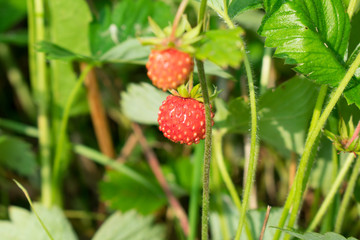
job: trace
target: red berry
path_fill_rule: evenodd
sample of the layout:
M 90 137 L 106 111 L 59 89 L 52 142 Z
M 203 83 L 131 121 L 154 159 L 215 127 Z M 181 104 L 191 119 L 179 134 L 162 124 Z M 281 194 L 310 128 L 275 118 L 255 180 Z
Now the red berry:
M 193 70 L 194 64 L 192 57 L 187 53 L 182 52 L 174 48 L 169 48 L 164 50 L 152 50 L 148 61 L 146 65 L 147 70 L 148 70 L 147 74 L 150 79 L 155 86 L 165 91 L 169 89 L 175 89 L 179 86 L 185 83 L 190 74 Z
M 205 138 L 205 111 L 204 104 L 194 99 L 190 98 L 185 98 L 172 95 L 169 95 L 160 107 L 158 117 L 159 129 L 163 132 L 164 136 L 174 142 L 178 142 L 184 144 L 190 145 L 193 143 L 199 143 L 200 140 Z M 213 118 L 213 113 L 211 113 L 211 117 Z

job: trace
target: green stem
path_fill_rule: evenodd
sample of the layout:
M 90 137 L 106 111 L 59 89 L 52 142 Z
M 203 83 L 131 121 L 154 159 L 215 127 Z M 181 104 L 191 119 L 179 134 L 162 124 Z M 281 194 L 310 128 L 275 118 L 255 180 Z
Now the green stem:
M 37 83 L 36 62 L 36 53 L 35 48 L 36 38 L 35 15 L 34 4 L 34 0 L 27 0 L 27 5 L 28 19 L 28 44 L 29 64 L 29 70 L 31 87 L 34 95 L 37 95 Z
M 344 77 L 341 81 L 337 89 L 332 92 L 329 103 L 325 108 L 318 121 L 309 134 L 305 144 L 305 148 L 302 156 L 300 162 L 295 179 L 295 182 L 292 187 L 288 198 L 285 204 L 286 208 L 284 208 L 278 227 L 283 228 L 286 219 L 292 202 L 293 202 L 293 206 L 288 226 L 290 228 L 294 226 L 297 216 L 298 211 L 300 207 L 302 200 L 303 191 L 303 187 L 308 180 L 303 177 L 308 176 L 312 166 L 308 165 L 314 161 L 309 161 L 312 152 L 312 148 L 319 134 L 322 127 L 324 126 L 327 119 L 335 105 L 345 89 L 345 88 L 351 79 L 360 63 L 360 54 L 359 54 L 348 70 Z M 273 239 L 278 240 L 280 236 L 280 231 L 278 230 L 275 234 Z M 287 239 L 291 236 L 287 235 Z
M 250 157 L 249 161 L 248 172 L 246 182 L 244 193 L 242 209 L 240 213 L 240 218 L 235 239 L 240 239 L 241 234 L 242 230 L 246 217 L 246 213 L 253 181 L 255 175 L 257 162 L 256 151 L 257 153 L 257 119 L 256 102 L 255 91 L 252 73 L 249 60 L 245 51 L 244 52 L 244 62 L 248 80 L 249 90 L 250 107 L 251 115 L 251 140 Z
M 55 187 L 57 187 L 56 184 L 58 184 L 60 179 L 61 175 L 63 169 L 61 163 L 62 158 L 62 154 L 64 151 L 65 140 L 67 128 L 67 126 L 70 114 L 70 111 L 74 101 L 78 93 L 81 89 L 83 83 L 88 73 L 93 67 L 93 65 L 89 64 L 82 72 L 76 84 L 68 98 L 65 106 L 61 121 L 59 136 L 58 137 L 56 146 L 54 162 L 53 173 L 53 182 Z M 57 199 L 52 199 L 55 200 Z
M 20 123 L 10 120 L 0 118 L 0 128 L 6 128 L 27 136 L 37 138 L 39 135 L 37 128 Z
M 30 52 L 31 54 L 29 57 L 31 74 L 31 81 L 36 92 L 36 97 L 38 109 L 38 113 L 37 118 L 39 134 L 39 144 L 41 164 L 41 180 L 42 202 L 45 206 L 50 207 L 51 205 L 51 197 L 52 193 L 51 184 L 51 139 L 49 115 L 49 88 L 46 73 L 46 63 L 45 54 L 41 52 Z M 45 40 L 44 4 L 43 0 L 29 0 L 28 5 L 30 6 L 28 15 L 34 18 L 29 21 L 35 24 L 29 26 L 29 49 L 35 49 L 34 43 Z
M 357 68 L 360 64 L 360 54 L 358 54 L 355 60 L 348 70 L 344 77 L 341 81 L 337 89 L 332 92 L 329 103 L 325 108 L 313 130 L 310 132 L 306 142 L 304 152 L 300 161 L 299 167 L 297 171 L 298 178 L 293 186 L 295 189 L 295 193 L 294 202 L 289 221 L 288 226 L 290 229 L 294 226 L 298 213 L 302 200 L 303 193 L 304 177 L 307 169 L 312 167 L 308 165 L 310 156 L 312 152 L 312 148 L 322 128 L 325 124 L 328 117 L 335 106 L 338 100 L 344 91 L 346 87 L 352 78 Z M 287 238 L 290 238 L 290 235 L 287 235 Z
M 157 195 L 158 196 L 163 196 L 163 195 L 160 189 L 156 187 L 147 179 L 140 174 L 128 167 L 108 157 L 97 151 L 87 147 L 83 145 L 76 144 L 73 148 L 74 152 L 80 155 L 84 156 L 93 161 L 104 166 L 110 167 L 115 170 L 125 175 L 144 186 L 146 188 Z
M 211 159 L 212 127 L 211 111 L 210 102 L 206 80 L 205 75 L 203 63 L 202 61 L 196 60 L 196 64 L 198 69 L 199 78 L 204 100 L 205 110 L 206 125 L 205 140 L 204 162 L 203 169 L 203 189 L 202 212 L 202 240 L 208 240 L 208 230 L 209 208 L 209 185 L 210 163 Z
M 347 11 L 348 14 L 350 19 L 351 19 L 354 13 L 356 5 L 357 5 L 357 1 L 359 0 L 350 0 Z
M 188 240 L 195 240 L 196 238 L 197 231 L 198 213 L 198 205 L 200 197 L 201 185 L 200 186 L 201 180 L 201 179 L 202 158 L 204 154 L 204 143 L 200 142 L 195 148 L 194 158 L 193 159 L 194 165 L 192 177 L 192 185 L 190 198 L 189 211 L 189 228 L 190 226 Z
M 357 180 L 360 172 L 360 157 L 358 157 L 356 161 L 355 165 L 348 184 L 342 201 L 338 213 L 338 215 L 336 219 L 335 228 L 335 232 L 336 232 L 340 233 L 346 211 L 351 198 L 353 194 L 356 183 Z
M 319 119 L 323 106 L 326 97 L 327 89 L 328 89 L 327 85 L 321 85 L 321 86 L 316 102 L 309 128 L 309 134 L 312 132 L 315 126 Z M 281 217 L 280 218 L 278 225 L 279 228 L 283 228 L 288 217 L 289 212 L 294 199 L 295 191 L 295 189 L 293 185 L 292 187 L 284 205 Z M 278 240 L 280 237 L 282 232 L 279 230 L 277 230 L 274 235 L 273 239 Z M 306 173 L 305 182 L 307 182 L 308 177 L 310 173 L 311 168 L 308 168 Z M 298 175 L 296 175 L 294 181 L 295 184 L 297 181 Z M 311 166 L 314 160 L 315 159 L 310 159 L 311 163 Z
M 241 201 L 234 185 L 230 177 L 226 168 L 222 152 L 222 139 L 225 133 L 225 130 L 215 130 L 213 136 L 213 146 L 214 156 L 220 172 L 222 178 L 226 186 L 235 205 L 239 211 L 240 214 L 241 212 L 242 207 Z M 252 240 L 253 238 L 249 227 L 246 221 L 245 224 L 245 229 L 247 237 L 248 240 Z
M 205 123 L 206 129 L 204 157 L 203 174 L 203 188 L 202 211 L 202 215 L 201 240 L 208 240 L 208 231 L 209 209 L 209 186 L 210 164 L 211 160 L 212 126 L 211 110 L 210 101 L 207 84 L 204 68 L 203 62 L 197 59 L 196 62 L 200 84 L 204 101 L 205 109 Z M 198 23 L 203 22 L 205 28 L 205 13 L 207 4 L 207 0 L 201 0 L 198 19 Z
M 354 159 L 354 155 L 353 154 L 349 154 L 344 165 L 340 171 L 328 194 L 323 202 L 321 206 L 307 230 L 308 231 L 313 231 L 315 228 L 320 222 L 322 218 L 325 214 L 333 200 L 335 195 L 344 179 L 347 173 L 351 166 Z

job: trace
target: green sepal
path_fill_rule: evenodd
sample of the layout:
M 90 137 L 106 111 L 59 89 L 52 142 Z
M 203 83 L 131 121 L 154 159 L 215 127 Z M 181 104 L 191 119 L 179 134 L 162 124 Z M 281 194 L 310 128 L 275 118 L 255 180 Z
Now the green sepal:
M 142 38 L 138 38 L 138 41 L 143 45 L 161 45 L 163 40 L 161 38 L 151 37 L 146 37 Z
M 189 98 L 190 96 L 190 94 L 187 86 L 183 84 L 177 88 L 177 91 L 180 96 L 185 98 Z
M 165 32 L 161 29 L 159 25 L 149 16 L 148 18 L 149 24 L 151 28 L 152 31 L 155 35 L 156 36 L 160 38 L 165 38 L 166 36 Z

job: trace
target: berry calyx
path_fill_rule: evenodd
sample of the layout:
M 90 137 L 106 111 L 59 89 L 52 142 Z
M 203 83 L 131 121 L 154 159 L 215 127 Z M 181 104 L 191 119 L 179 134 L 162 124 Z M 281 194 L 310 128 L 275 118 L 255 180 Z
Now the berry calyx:
M 189 76 L 193 70 L 194 64 L 192 57 L 187 53 L 178 50 L 174 48 L 168 48 L 161 50 L 152 50 L 147 63 L 146 62 L 146 67 L 148 71 L 147 74 L 150 79 L 155 86 L 165 91 L 171 89 L 175 89 L 179 86 L 185 83 Z
M 205 126 L 205 108 L 203 103 L 196 100 L 192 98 L 186 98 L 179 96 L 169 95 L 160 107 L 158 115 L 159 130 L 163 132 L 164 136 L 174 142 L 190 145 L 194 143 L 197 144 L 201 140 L 205 138 L 206 129 Z M 213 118 L 214 114 L 212 112 L 211 117 Z M 213 120 L 211 124 L 214 124 Z

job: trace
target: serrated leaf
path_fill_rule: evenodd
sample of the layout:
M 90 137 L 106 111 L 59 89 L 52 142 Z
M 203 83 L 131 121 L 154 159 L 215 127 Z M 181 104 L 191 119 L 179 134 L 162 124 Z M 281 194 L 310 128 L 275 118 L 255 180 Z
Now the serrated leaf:
M 307 240 L 347 240 L 345 239 L 352 240 L 357 239 L 352 237 L 347 238 L 337 233 L 332 232 L 324 233 L 326 234 L 321 234 L 313 232 L 301 233 L 293 230 L 285 229 L 280 229 L 279 227 L 280 230 L 289 234 L 300 239 Z
M 248 10 L 260 8 L 262 7 L 262 4 L 263 0 L 232 0 L 228 8 L 228 13 L 230 18 L 234 18 L 235 17 L 239 14 Z
M 139 84 L 130 84 L 126 92 L 121 92 L 121 107 L 123 112 L 127 117 L 133 121 L 144 124 L 150 124 L 157 125 L 157 116 L 159 108 L 168 95 L 168 94 L 154 87 L 150 84 L 146 83 Z
M 0 164 L 8 168 L 17 172 L 22 175 L 30 177 L 35 175 L 37 166 L 35 155 L 31 149 L 31 145 L 27 143 L 21 139 L 14 137 L 2 135 L 0 138 Z
M 107 219 L 96 233 L 92 240 L 139 240 L 143 239 L 152 240 L 160 240 L 165 239 L 165 229 L 162 225 L 154 224 L 154 220 L 152 216 L 143 216 L 139 215 L 136 211 L 131 211 L 124 213 L 116 212 Z
M 147 175 L 147 179 L 156 187 L 156 192 L 152 191 L 125 175 L 117 172 L 109 171 L 104 181 L 99 184 L 100 190 L 101 199 L 107 202 L 108 205 L 113 209 L 122 211 L 126 211 L 134 209 L 143 214 L 148 214 L 158 209 L 166 204 L 167 200 L 164 194 L 152 176 L 145 172 L 144 175 Z
M 243 59 L 243 51 L 244 47 L 240 34 L 244 31 L 240 28 L 234 28 L 236 29 L 220 30 L 212 30 L 205 33 L 205 37 L 200 41 L 200 45 L 197 49 L 195 54 L 196 58 L 203 60 L 207 59 L 218 65 L 222 67 L 229 67 L 227 66 L 238 67 Z
M 48 240 L 49 238 L 42 227 L 35 215 L 27 210 L 19 207 L 13 206 L 9 208 L 10 221 L 0 220 L 0 235 L 2 240 L 24 240 L 29 239 L 44 240 Z M 58 207 L 47 208 L 39 204 L 35 203 L 34 206 L 37 212 L 54 238 L 57 239 L 78 240 L 69 222 L 65 217 L 62 211 Z
M 265 20 L 259 31 L 260 34 L 266 37 L 265 45 L 268 47 L 276 47 L 275 56 L 285 58 L 286 63 L 291 64 L 296 64 L 295 70 L 303 74 L 309 78 L 321 84 L 329 84 L 335 87 L 346 73 L 345 68 L 343 66 L 343 61 L 348 42 L 350 30 L 349 18 L 346 14 L 341 1 L 334 0 L 326 1 L 298 0 L 300 1 L 289 1 L 283 4 Z

